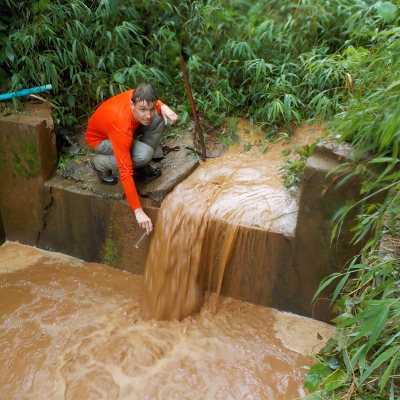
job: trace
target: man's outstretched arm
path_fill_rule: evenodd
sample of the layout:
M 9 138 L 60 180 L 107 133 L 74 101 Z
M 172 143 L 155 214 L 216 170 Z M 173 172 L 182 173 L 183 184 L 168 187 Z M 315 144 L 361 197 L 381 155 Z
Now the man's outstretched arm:
M 139 225 L 142 229 L 146 229 L 147 235 L 149 235 L 153 229 L 153 225 L 151 220 L 143 210 L 142 206 L 134 211 L 136 219 Z
M 177 121 L 178 117 L 176 113 L 171 110 L 166 104 L 163 104 L 161 107 L 161 114 L 164 119 L 166 126 L 167 124 L 168 117 L 171 121 L 171 124 L 173 124 Z

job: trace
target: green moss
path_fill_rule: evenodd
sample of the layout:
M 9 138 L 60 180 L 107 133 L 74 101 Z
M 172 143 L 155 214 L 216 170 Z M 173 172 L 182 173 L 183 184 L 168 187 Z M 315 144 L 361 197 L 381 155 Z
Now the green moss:
M 13 148 L 11 150 L 13 154 L 13 158 L 14 170 L 18 175 L 26 175 L 28 172 L 23 166 L 17 150 Z
M 119 226 L 116 226 L 116 228 L 111 227 L 110 232 L 110 237 L 106 238 L 104 249 L 104 263 L 108 266 L 113 268 L 122 269 L 122 258 L 123 242 L 123 238 L 119 234 Z
M 0 143 L 0 167 L 5 167 L 9 165 L 9 164 L 6 157 L 6 152 L 2 147 Z
M 12 147 L 11 146 L 11 151 L 13 155 L 13 159 L 12 159 L 14 167 L 13 176 L 17 175 L 25 177 L 26 179 L 30 179 L 36 175 L 38 171 L 39 167 L 38 154 L 37 150 L 34 144 L 23 139 L 19 139 L 20 150 Z M 22 162 L 25 161 L 25 163 Z
M 35 145 L 32 143 L 28 141 L 22 140 L 24 139 L 19 139 L 19 142 L 21 151 L 21 155 L 24 160 L 28 164 L 29 170 L 26 177 L 29 179 L 35 175 L 38 171 L 39 167 L 39 157 L 38 152 Z

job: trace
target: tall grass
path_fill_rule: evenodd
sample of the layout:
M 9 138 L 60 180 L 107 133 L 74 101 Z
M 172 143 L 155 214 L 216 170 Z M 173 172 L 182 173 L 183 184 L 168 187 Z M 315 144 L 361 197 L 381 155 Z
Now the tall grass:
M 342 89 L 346 79 L 347 66 L 337 69 L 338 61 L 329 57 L 346 44 L 362 42 L 359 38 L 354 38 L 346 22 L 354 7 L 354 2 L 339 1 L 305 0 L 295 3 L 287 1 L 170 1 L 150 0 L 138 2 L 134 0 L 68 1 L 24 1 L 6 0 L 0 7 L 0 28 L 4 33 L 0 38 L 0 82 L 5 86 L 5 77 L 12 79 L 8 89 L 16 89 L 52 83 L 54 91 L 53 102 L 57 105 L 56 121 L 63 125 L 76 123 L 79 116 L 84 121 L 101 101 L 143 81 L 152 81 L 158 88 L 163 98 L 168 98 L 176 106 L 180 104 L 189 110 L 178 62 L 181 49 L 189 57 L 188 70 L 200 113 L 218 122 L 217 114 L 251 116 L 260 123 L 268 125 L 296 123 L 305 118 L 323 118 L 332 116 L 345 96 Z
M 353 207 L 362 207 L 356 221 L 353 243 L 367 240 L 361 253 L 353 259 L 342 273 L 333 274 L 322 283 L 316 295 L 333 280 L 338 282 L 331 301 L 339 315 L 334 321 L 338 326 L 338 333 L 317 356 L 319 362 L 310 369 L 305 385 L 314 393 L 307 397 L 313 399 L 397 399 L 400 395 L 400 302 L 400 261 L 395 252 L 382 251 L 382 240 L 400 245 L 398 220 L 400 216 L 400 178 L 398 153 L 400 134 L 400 57 L 399 2 L 378 2 L 374 4 L 361 6 L 348 20 L 348 32 L 352 32 L 351 46 L 345 46 L 342 51 L 328 58 L 336 61 L 337 69 L 345 67 L 347 77 L 344 81 L 344 93 L 347 92 L 346 98 L 341 101 L 329 126 L 339 139 L 351 141 L 356 152 L 356 163 L 342 165 L 348 177 L 361 173 L 364 177 L 362 192 L 364 196 L 360 203 L 347 205 L 336 213 L 337 224 L 332 239 L 339 233 L 341 224 Z

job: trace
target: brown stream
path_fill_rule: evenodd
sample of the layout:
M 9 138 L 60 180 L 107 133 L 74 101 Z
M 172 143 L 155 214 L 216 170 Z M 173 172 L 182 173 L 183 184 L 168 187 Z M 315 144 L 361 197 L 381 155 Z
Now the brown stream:
M 202 304 L 202 291 L 206 289 L 214 264 L 220 288 L 224 268 L 230 257 L 236 240 L 244 241 L 252 239 L 250 234 L 243 235 L 242 226 L 286 232 L 294 228 L 287 224 L 287 209 L 293 206 L 293 201 L 283 189 L 276 170 L 281 151 L 289 145 L 280 145 L 278 149 L 269 151 L 269 162 L 257 154 L 226 154 L 223 165 L 220 160 L 211 160 L 203 165 L 168 197 L 160 213 L 150 251 L 150 262 L 146 267 L 146 284 L 143 278 L 98 264 L 86 263 L 66 256 L 8 242 L 0 247 L 0 399 L 11 400 L 67 399 L 72 400 L 156 399 L 160 400 L 207 399 L 249 399 L 291 400 L 307 394 L 303 386 L 306 371 L 299 366 L 310 366 L 312 361 L 308 354 L 322 346 L 332 332 L 325 324 L 228 298 L 221 297 L 217 303 L 217 294 L 209 295 Z M 172 321 L 145 320 L 140 309 L 143 289 L 143 314 Z M 200 312 L 187 317 L 195 309 Z
M 11 400 L 67 399 L 71 400 L 158 399 L 172 400 L 193 399 L 293 399 L 305 394 L 303 387 L 305 370 L 297 367 L 311 364 L 311 359 L 302 355 L 311 352 L 316 344 L 322 345 L 316 332 L 326 340 L 330 332 L 326 325 L 312 320 L 221 297 L 217 314 L 212 313 L 214 297 L 202 309 L 199 315 L 181 321 L 162 322 L 142 320 L 139 305 L 143 278 L 97 264 L 87 263 L 58 254 L 7 242 L 0 249 L 0 294 L 0 367 L 0 399 Z
M 261 245 L 254 246 L 258 231 L 272 232 L 293 237 L 296 219 L 297 202 L 283 186 L 279 166 L 284 163 L 282 152 L 289 149 L 294 150 L 294 141 L 300 146 L 313 143 L 318 135 L 322 134 L 321 129 L 311 129 L 307 126 L 296 130 L 292 137 L 292 142 L 279 142 L 272 145 L 270 150 L 263 153 L 258 152 L 259 147 L 253 146 L 252 151 L 244 152 L 242 142 L 250 140 L 252 144 L 258 139 L 261 143 L 263 138 L 251 133 L 248 125 L 241 120 L 239 145 L 230 148 L 229 152 L 220 158 L 207 160 L 163 201 L 157 220 L 146 264 L 142 306 L 144 317 L 160 320 L 182 319 L 198 310 L 202 303 L 204 289 L 212 289 L 212 281 L 217 280 L 216 291 L 219 296 L 226 266 L 235 248 L 236 264 L 245 264 L 237 258 L 248 257 L 245 247 L 251 248 L 251 257 L 257 260 L 270 256 L 266 249 L 268 239 L 263 239 Z M 239 278 L 235 284 L 243 285 Z

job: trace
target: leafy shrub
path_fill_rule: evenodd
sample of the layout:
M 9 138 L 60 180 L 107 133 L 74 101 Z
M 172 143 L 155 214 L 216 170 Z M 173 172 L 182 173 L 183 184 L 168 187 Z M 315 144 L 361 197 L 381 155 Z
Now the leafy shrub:
M 177 57 L 181 52 L 190 57 L 187 66 L 193 91 L 200 114 L 219 123 L 218 115 L 222 112 L 226 116 L 253 116 L 256 122 L 266 125 L 299 122 L 305 118 L 325 118 L 333 115 L 346 95 L 342 88 L 348 69 L 344 62 L 337 68 L 340 63 L 337 58 L 330 56 L 343 46 L 363 41 L 358 37 L 352 39 L 352 30 L 345 23 L 351 13 L 352 2 L 317 0 L 257 2 L 248 0 L 236 1 L 203 0 L 194 3 L 190 1 L 131 0 L 63 1 L 29 1 L 6 0 L 0 7 L 0 81 L 5 87 L 5 78 L 9 77 L 12 90 L 52 83 L 54 94 L 52 101 L 56 106 L 55 119 L 58 124 L 70 126 L 78 121 L 85 122 L 99 103 L 105 99 L 144 81 L 151 81 L 158 87 L 161 97 L 174 106 L 186 104 L 186 111 L 190 112 Z M 360 4 L 360 19 L 363 24 L 367 19 Z
M 398 255 L 385 254 L 382 250 L 382 244 L 389 241 L 399 247 L 398 222 L 400 215 L 400 173 L 398 167 L 398 145 L 400 133 L 399 109 L 400 105 L 399 83 L 400 37 L 398 28 L 399 2 L 378 2 L 362 8 L 349 19 L 349 29 L 353 29 L 354 46 L 348 47 L 337 60 L 339 64 L 345 63 L 348 70 L 346 89 L 348 93 L 347 101 L 341 105 L 342 111 L 335 116 L 329 125 L 341 140 L 350 140 L 356 152 L 357 163 L 344 165 L 348 176 L 361 173 L 365 176 L 362 191 L 364 198 L 356 204 L 350 204 L 338 211 L 336 215 L 337 224 L 331 239 L 340 233 L 340 225 L 354 206 L 362 206 L 354 231 L 353 243 L 359 243 L 369 237 L 361 253 L 351 261 L 348 267 L 341 273 L 333 274 L 322 283 L 316 295 L 333 280 L 340 279 L 333 295 L 332 302 L 336 302 L 334 308 L 339 314 L 333 321 L 338 325 L 338 333 L 317 356 L 318 363 L 311 368 L 305 384 L 313 394 L 307 397 L 311 399 L 396 399 L 400 394 L 399 376 L 400 372 L 400 334 L 399 330 L 400 312 L 399 302 L 400 288 L 400 268 Z M 360 17 L 364 23 L 360 25 L 355 16 Z

